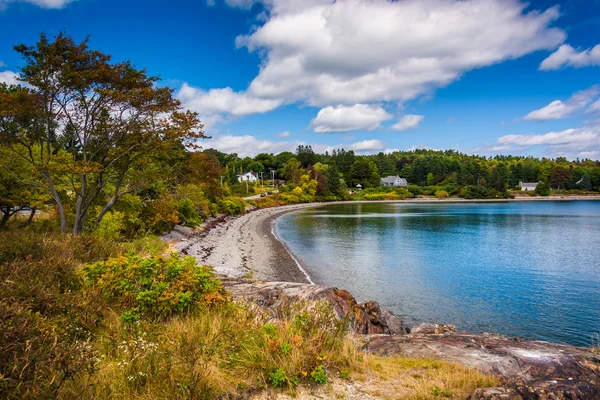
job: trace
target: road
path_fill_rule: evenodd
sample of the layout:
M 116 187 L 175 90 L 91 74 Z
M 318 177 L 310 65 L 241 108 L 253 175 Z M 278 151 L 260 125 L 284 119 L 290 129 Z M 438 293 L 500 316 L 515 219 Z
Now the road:
M 244 200 L 248 201 L 260 199 L 260 194 L 256 194 L 258 195 L 248 196 L 250 197 L 245 197 Z M 273 190 L 272 193 L 278 193 L 278 190 Z

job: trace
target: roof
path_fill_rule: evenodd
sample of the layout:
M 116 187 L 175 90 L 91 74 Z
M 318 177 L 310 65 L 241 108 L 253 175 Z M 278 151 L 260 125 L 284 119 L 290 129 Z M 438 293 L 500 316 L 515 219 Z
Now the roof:
M 398 180 L 403 181 L 401 182 L 406 182 L 406 180 L 405 178 L 401 178 L 397 175 L 395 176 L 388 176 L 384 178 L 381 178 L 381 181 L 388 183 L 394 183 Z
M 521 184 L 522 188 L 524 186 L 537 186 L 538 184 L 538 182 L 532 182 L 534 183 L 530 182 L 528 183 L 526 182 L 522 182 Z
M 356 185 L 357 189 L 358 187 L 362 187 L 362 185 L 358 184 Z

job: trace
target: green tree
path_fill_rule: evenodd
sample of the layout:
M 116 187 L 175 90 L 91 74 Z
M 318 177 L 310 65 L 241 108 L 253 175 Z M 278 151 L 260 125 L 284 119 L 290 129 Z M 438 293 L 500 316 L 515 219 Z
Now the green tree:
M 535 190 L 535 193 L 540 196 L 548 196 L 550 193 L 550 188 L 546 182 L 542 181 L 538 183 Z
M 87 39 L 77 45 L 71 37 L 60 34 L 52 41 L 42 34 L 39 42 L 34 46 L 19 45 L 14 48 L 26 60 L 19 79 L 32 89 L 12 98 L 11 111 L 2 115 L 0 137 L 15 154 L 19 154 L 43 180 L 43 187 L 53 199 L 60 216 L 61 231 L 66 233 L 67 225 L 64 190 L 73 201 L 74 224 L 73 233 L 77 235 L 83 232 L 88 212 L 95 203 L 103 203 L 95 222 L 96 226 L 122 195 L 130 190 L 129 183 L 133 170 L 138 168 L 137 174 L 154 157 L 173 150 L 175 142 L 193 147 L 197 139 L 205 137 L 196 114 L 182 111 L 180 102 L 173 97 L 171 89 L 157 87 L 158 78 L 147 75 L 145 70 L 138 70 L 128 62 L 112 63 L 109 55 L 89 48 Z M 30 111 L 33 105 L 36 118 L 14 129 L 4 129 Z M 19 103 L 19 96 L 28 98 L 25 105 Z
M 362 158 L 355 161 L 350 172 L 352 186 L 356 186 L 357 184 L 361 184 L 364 188 L 370 187 L 374 187 L 378 186 L 380 182 L 380 178 L 376 164 L 372 161 L 370 161 L 366 158 Z
M 592 184 L 588 172 L 586 171 L 580 181 L 579 186 L 585 190 L 592 190 Z

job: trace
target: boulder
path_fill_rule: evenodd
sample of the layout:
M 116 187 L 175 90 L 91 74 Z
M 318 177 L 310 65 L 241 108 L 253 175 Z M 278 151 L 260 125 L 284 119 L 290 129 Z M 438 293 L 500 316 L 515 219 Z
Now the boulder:
M 415 326 L 410 330 L 411 334 L 438 334 L 443 333 L 456 332 L 456 326 L 449 324 L 443 325 L 431 323 L 422 323 Z
M 258 282 L 246 279 L 236 279 L 223 277 L 221 280 L 224 286 L 231 294 L 235 301 L 250 302 L 266 310 L 270 310 L 276 313 L 279 308 L 295 302 L 304 303 L 308 309 L 322 301 L 331 304 L 337 316 L 341 319 L 347 319 L 353 332 L 360 334 L 401 334 L 405 332 L 400 319 L 389 311 L 383 310 L 374 300 L 359 304 L 348 291 L 335 288 L 301 283 L 283 282 Z

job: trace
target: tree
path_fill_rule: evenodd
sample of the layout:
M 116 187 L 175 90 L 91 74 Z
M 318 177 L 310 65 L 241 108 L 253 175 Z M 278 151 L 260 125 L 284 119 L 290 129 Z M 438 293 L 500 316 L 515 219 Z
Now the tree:
M 588 172 L 586 171 L 583 176 L 579 183 L 579 186 L 585 190 L 592 190 L 592 184 Z
M 317 157 L 310 145 L 298 145 L 296 152 L 296 157 L 301 163 L 303 168 L 307 168 L 309 165 L 313 165 L 317 160 Z
M 550 188 L 546 182 L 542 181 L 538 183 L 535 190 L 535 193 L 540 196 L 548 196 L 550 193 Z
M 294 158 L 290 158 L 285 164 L 282 168 L 281 172 L 288 182 L 292 182 L 295 187 L 297 185 L 302 174 L 301 162 Z
M 350 172 L 352 186 L 356 186 L 357 184 L 361 184 L 364 188 L 370 187 L 374 187 L 378 186 L 380 182 L 380 178 L 377 167 L 374 162 L 365 158 L 363 159 L 359 159 L 355 161 Z
M 563 187 L 572 180 L 572 173 L 570 168 L 561 166 L 560 165 L 556 165 L 552 167 L 550 181 L 552 186 L 556 187 L 559 191 L 561 188 L 561 184 Z
M 12 113 L 2 113 L 0 137 L 15 154 L 19 154 L 43 179 L 36 184 L 44 188 L 52 198 L 60 216 L 61 232 L 67 232 L 65 201 L 72 197 L 74 204 L 74 221 L 73 234 L 77 235 L 83 232 L 88 212 L 95 203 L 103 205 L 95 221 L 96 226 L 122 195 L 128 192 L 133 169 L 140 170 L 155 157 L 172 150 L 175 143 L 193 147 L 197 139 L 206 138 L 196 114 L 182 110 L 180 102 L 173 97 L 171 89 L 156 87 L 158 78 L 147 75 L 145 70 L 137 70 L 129 62 L 111 63 L 111 56 L 89 48 L 87 39 L 77 45 L 71 37 L 59 34 L 52 43 L 42 34 L 39 42 L 34 46 L 19 45 L 14 48 L 26 60 L 19 79 L 30 86 L 31 90 L 21 89 L 19 95 L 27 98 L 24 105 L 18 103 L 18 96 L 13 96 L 11 104 Z M 11 124 L 33 108 L 36 117 L 17 127 Z

